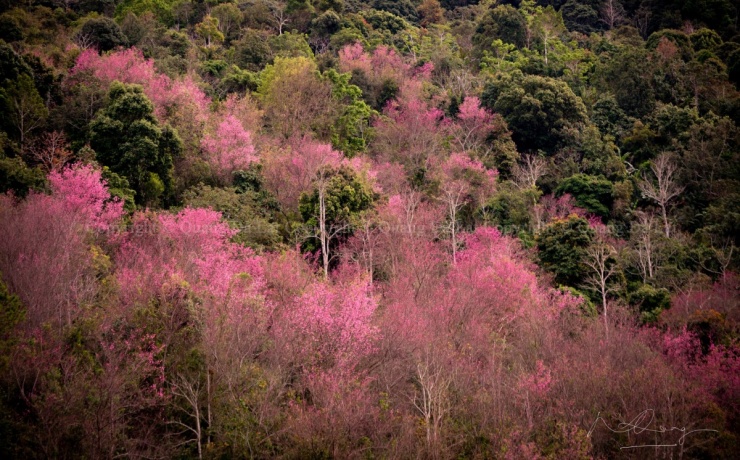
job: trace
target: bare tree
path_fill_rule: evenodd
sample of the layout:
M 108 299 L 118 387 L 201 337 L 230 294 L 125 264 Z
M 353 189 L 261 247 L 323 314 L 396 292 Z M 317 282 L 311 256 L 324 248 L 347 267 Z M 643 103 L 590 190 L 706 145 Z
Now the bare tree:
M 451 406 L 448 393 L 453 379 L 449 373 L 435 362 L 436 354 L 432 356 L 433 352 L 427 350 L 423 359 L 417 363 L 415 378 L 418 390 L 414 394 L 412 401 L 415 407 L 424 419 L 426 431 L 426 438 L 427 446 L 432 453 L 439 454 L 440 433 L 444 419 L 451 409 Z
M 368 217 L 362 220 L 361 224 L 355 230 L 356 242 L 350 255 L 351 259 L 365 269 L 368 274 L 371 287 L 373 283 L 375 261 L 375 251 L 379 244 L 382 233 L 378 227 L 376 219 Z
M 287 24 L 290 20 L 288 15 L 286 12 L 287 7 L 284 2 L 276 1 L 268 1 L 267 4 L 274 23 L 279 35 L 282 35 L 283 29 Z
M 653 214 L 649 213 L 637 213 L 637 222 L 632 232 L 635 243 L 636 249 L 635 253 L 637 258 L 636 262 L 639 269 L 644 284 L 654 277 L 657 263 L 656 256 L 656 241 L 654 240 L 655 230 L 655 219 Z
M 644 197 L 648 198 L 656 202 L 661 210 L 664 227 L 665 236 L 670 238 L 670 225 L 667 214 L 667 207 L 669 202 L 680 194 L 685 189 L 677 184 L 674 177 L 677 168 L 674 164 L 671 153 L 663 152 L 652 162 L 651 169 L 656 180 L 656 182 L 651 181 L 644 175 L 639 187 Z
M 589 288 L 596 290 L 599 294 L 601 298 L 606 337 L 608 338 L 608 306 L 607 297 L 614 290 L 614 286 L 611 281 L 618 271 L 618 267 L 615 260 L 616 250 L 603 235 L 597 235 L 596 240 L 588 247 L 584 263 L 589 270 L 589 274 L 584 281 L 584 285 Z
M 74 37 L 73 41 L 77 46 L 83 50 L 91 49 L 94 45 L 94 40 L 91 34 L 78 32 Z
M 535 154 L 523 154 L 521 162 L 514 166 L 513 171 L 514 180 L 519 188 L 527 188 L 536 186 L 536 181 L 547 172 L 547 161 L 542 157 Z
M 635 13 L 634 18 L 634 25 L 638 30 L 641 36 L 646 39 L 648 35 L 648 31 L 650 30 L 650 25 L 652 13 L 646 8 L 641 5 Z
M 198 453 L 198 458 L 202 460 L 202 449 L 203 429 L 202 424 L 203 416 L 200 404 L 201 392 L 200 381 L 196 378 L 194 382 L 182 375 L 178 374 L 177 378 L 171 383 L 172 393 L 181 398 L 186 403 L 187 407 L 181 409 L 189 416 L 193 418 L 194 426 L 175 420 L 170 421 L 169 423 L 180 426 L 186 432 L 190 431 L 196 438 Z
M 72 157 L 72 153 L 67 147 L 67 142 L 64 133 L 59 131 L 55 131 L 48 133 L 44 133 L 39 141 L 30 148 L 27 153 L 35 162 L 39 163 L 46 172 L 56 171 L 62 168 Z
M 458 214 L 461 208 L 466 204 L 468 197 L 468 185 L 461 181 L 450 181 L 443 187 L 441 200 L 443 201 L 447 209 L 448 225 L 447 229 L 450 231 L 453 259 L 453 263 L 456 264 L 457 249 L 458 243 L 457 239 L 458 231 Z
M 605 0 L 600 9 L 601 21 L 605 23 L 609 30 L 621 24 L 625 17 L 625 12 L 621 3 L 617 0 Z

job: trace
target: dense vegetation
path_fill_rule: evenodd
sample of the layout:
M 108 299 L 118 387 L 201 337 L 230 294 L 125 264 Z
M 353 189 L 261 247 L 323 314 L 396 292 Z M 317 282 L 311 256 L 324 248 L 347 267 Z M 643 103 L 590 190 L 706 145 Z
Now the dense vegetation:
M 616 458 L 737 458 L 740 451 L 740 190 L 740 43 L 737 5 L 729 0 L 369 0 L 5 0 L 0 2 L 0 452 L 2 458 Z

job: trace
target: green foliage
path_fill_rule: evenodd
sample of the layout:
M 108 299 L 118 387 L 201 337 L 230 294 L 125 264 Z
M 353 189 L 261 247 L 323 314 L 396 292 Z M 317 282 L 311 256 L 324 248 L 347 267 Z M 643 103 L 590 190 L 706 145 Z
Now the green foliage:
M 346 225 L 352 223 L 359 215 L 363 211 L 367 210 L 371 205 L 374 198 L 372 190 L 361 180 L 353 170 L 347 167 L 342 167 L 338 169 L 323 172 L 327 179 L 324 185 L 325 191 L 326 224 L 328 229 Z M 314 229 L 319 228 L 320 200 L 321 192 L 317 187 L 310 193 L 302 193 L 299 202 L 299 210 L 307 226 Z M 317 247 L 307 246 L 307 250 L 315 250 Z M 344 234 L 352 234 L 348 229 Z
M 311 21 L 311 30 L 313 35 L 327 37 L 332 35 L 340 30 L 342 23 L 342 18 L 333 10 L 328 10 L 316 18 Z
M 516 71 L 512 76 L 499 78 L 487 83 L 481 97 L 481 105 L 503 115 L 513 133 L 512 137 L 520 151 L 536 151 L 541 150 L 551 154 L 561 148 L 574 143 L 577 133 L 588 120 L 585 106 L 579 97 L 575 95 L 566 83 L 552 78 L 530 75 L 524 76 Z
M 629 294 L 629 300 L 630 304 L 638 307 L 642 321 L 645 322 L 655 322 L 658 318 L 661 311 L 670 308 L 670 292 L 664 288 L 656 288 L 648 284 L 643 284 Z
M 221 75 L 224 70 L 229 66 L 225 61 L 221 60 L 206 60 L 201 63 L 201 72 L 211 76 L 217 76 Z
M 737 88 L 740 88 L 740 48 L 739 48 L 728 55 L 727 62 L 728 75 L 731 82 L 734 83 Z
M 128 38 L 122 31 L 118 24 L 109 18 L 103 17 L 89 19 L 85 22 L 78 33 L 78 37 L 87 40 L 96 48 L 101 52 L 105 52 L 121 46 L 126 46 L 129 42 Z
M 689 60 L 693 52 L 691 39 L 684 33 L 677 30 L 665 29 L 654 33 L 649 36 L 646 42 L 646 48 L 650 50 L 655 50 L 664 40 L 668 41 L 678 48 L 679 55 L 685 60 Z
M 306 73 L 317 73 L 318 69 L 314 61 L 304 56 L 291 58 L 277 57 L 273 64 L 267 65 L 260 74 L 260 83 L 257 90 L 258 94 L 267 100 L 273 97 L 272 92 L 276 84 L 282 81 L 286 81 L 296 76 Z
M 611 180 L 620 180 L 626 178 L 626 170 L 623 162 L 619 154 L 619 150 L 614 141 L 613 137 L 609 136 L 602 137 L 598 129 L 594 126 L 588 126 L 583 129 L 578 138 L 578 150 L 582 153 L 581 169 L 584 173 L 592 175 L 602 175 Z
M 589 296 L 577 289 L 569 286 L 559 286 L 559 290 L 566 292 L 580 299 L 582 303 L 581 304 L 580 309 L 583 315 L 588 317 L 595 318 L 598 316 L 598 310 L 596 306 Z
M 719 34 L 712 29 L 702 28 L 692 33 L 689 37 L 694 51 L 697 52 L 704 50 L 715 51 L 722 45 L 723 41 Z
M 368 209 L 373 200 L 373 193 L 363 181 L 350 169 L 346 167 L 341 167 L 328 173 L 329 178 L 326 187 L 325 197 L 327 222 L 335 223 L 348 222 L 360 212 Z M 319 213 L 319 190 L 315 189 L 312 193 L 305 193 L 301 196 L 299 209 L 305 221 L 310 225 L 318 226 L 317 217 Z
M 257 71 L 263 68 L 267 64 L 271 57 L 271 51 L 265 35 L 257 31 L 250 29 L 246 29 L 242 34 L 241 38 L 237 41 L 233 42 L 232 51 L 231 49 L 232 62 L 241 68 L 252 71 Z
M 578 206 L 583 208 L 590 212 L 602 217 L 608 217 L 613 203 L 613 184 L 602 176 L 594 176 L 583 174 L 577 174 L 566 179 L 560 183 L 556 189 L 557 196 L 561 196 L 566 193 L 572 195 L 575 199 Z
M 153 106 L 139 86 L 114 82 L 109 92 L 109 103 L 90 124 L 90 145 L 96 152 L 98 161 L 103 165 L 109 166 L 112 171 L 126 178 L 136 193 L 137 204 L 154 204 L 161 200 L 165 203 L 172 199 L 173 183 L 172 172 L 173 158 L 178 156 L 182 149 L 182 143 L 174 130 L 167 125 L 161 128 L 153 115 Z
M 208 15 L 194 28 L 197 35 L 203 42 L 206 48 L 217 46 L 224 42 L 225 38 L 223 33 L 219 29 L 219 20 L 215 17 Z
M 14 342 L 13 336 L 16 326 L 24 321 L 26 312 L 25 308 L 18 296 L 9 292 L 7 285 L 2 281 L 2 276 L 0 276 L 0 372 L 4 373 L 6 370 L 7 362 L 10 356 L 10 349 Z
M 406 21 L 400 17 L 388 12 L 375 10 L 366 10 L 361 13 L 362 18 L 373 27 L 374 30 L 394 34 L 404 31 L 410 28 L 412 26 Z
M 302 57 L 310 59 L 313 59 L 314 55 L 308 43 L 305 35 L 296 33 L 287 32 L 280 35 L 271 37 L 269 40 L 270 47 L 274 56 L 286 58 Z
M 633 125 L 633 121 L 619 106 L 616 99 L 610 94 L 601 96 L 592 108 L 591 120 L 601 133 L 610 135 L 618 140 L 625 136 L 631 129 Z
M 342 111 L 335 124 L 335 129 L 332 135 L 332 143 L 335 148 L 343 152 L 349 157 L 356 155 L 366 150 L 371 131 L 371 119 L 379 113 L 372 109 L 362 98 L 362 91 L 358 86 L 351 84 L 352 74 L 348 73 L 341 74 L 330 68 L 322 77 L 332 82 L 333 87 L 332 91 L 333 97 L 342 102 Z
M 129 212 L 135 211 L 135 198 L 136 193 L 133 189 L 129 188 L 130 185 L 128 180 L 112 171 L 108 166 L 103 166 L 102 173 L 102 177 L 105 181 L 109 192 L 111 196 L 119 198 L 124 204 L 124 209 Z
M 585 34 L 589 34 L 597 31 L 600 27 L 600 20 L 598 10 L 598 4 L 595 2 L 584 2 L 577 0 L 568 0 L 560 9 L 565 25 L 569 30 Z
M 599 86 L 612 93 L 621 108 L 628 115 L 641 118 L 651 112 L 655 106 L 655 92 L 653 86 L 653 77 L 655 70 L 651 62 L 648 51 L 644 49 L 627 46 L 615 53 L 613 57 L 597 68 L 597 81 Z
M 21 56 L 17 54 L 13 48 L 2 40 L 0 40 L 0 85 L 4 85 L 8 82 L 17 80 L 21 74 L 32 75 L 31 69 Z
M 507 181 L 500 184 L 493 198 L 486 204 L 484 209 L 487 220 L 501 229 L 504 234 L 520 235 L 522 232 L 531 233 L 531 209 L 538 201 L 543 192 L 535 188 L 530 188 L 522 189 L 515 186 L 512 182 Z
M 0 40 L 3 40 L 7 42 L 14 42 L 23 40 L 24 38 L 23 30 L 19 20 L 11 15 L 7 14 L 2 14 L 0 17 Z
M 153 13 L 158 20 L 165 24 L 170 25 L 174 23 L 174 18 L 175 6 L 184 2 L 181 0 L 124 0 L 116 5 L 115 12 L 115 16 L 118 20 L 124 18 L 129 12 L 140 16 L 146 13 Z
M 197 208 L 209 208 L 221 212 L 224 218 L 232 228 L 238 229 L 239 233 L 234 237 L 235 241 L 258 250 L 267 249 L 275 249 L 281 239 L 278 230 L 278 226 L 273 222 L 273 218 L 269 208 L 264 205 L 265 196 L 253 190 L 244 190 L 243 181 L 236 181 L 240 188 L 215 188 L 202 184 L 184 192 L 183 199 L 186 206 Z
M 527 24 L 524 16 L 521 12 L 509 5 L 500 5 L 488 11 L 478 24 L 473 39 L 473 43 L 480 53 L 488 49 L 495 40 L 501 40 L 503 43 L 513 45 L 517 48 L 521 48 L 525 46 Z
M 30 190 L 42 190 L 45 185 L 45 176 L 43 172 L 40 168 L 29 168 L 24 161 L 17 157 L 8 157 L 0 153 L 0 193 L 11 191 L 16 195 L 20 197 L 25 197 Z
M 378 10 L 387 12 L 399 17 L 401 17 L 413 23 L 418 22 L 418 15 L 417 10 L 413 3 L 409 0 L 374 0 L 372 3 L 372 7 Z
M 20 144 L 23 148 L 32 133 L 43 125 L 48 115 L 48 110 L 31 77 L 26 74 L 22 74 L 14 81 L 7 82 L 4 87 L 0 87 L 0 106 L 3 110 L 0 116 L 0 126 L 10 132 L 16 133 Z
M 230 66 L 220 82 L 220 87 L 223 88 L 226 93 L 241 93 L 247 91 L 256 91 L 260 83 L 259 74 L 247 70 L 243 70 L 236 66 Z
M 536 235 L 536 242 L 538 251 L 537 256 L 540 266 L 554 275 L 555 283 L 575 286 L 583 280 L 587 272 L 587 268 L 583 264 L 586 254 L 586 249 L 590 245 L 595 234 L 585 219 L 573 215 L 565 219 L 559 219 L 550 223 Z

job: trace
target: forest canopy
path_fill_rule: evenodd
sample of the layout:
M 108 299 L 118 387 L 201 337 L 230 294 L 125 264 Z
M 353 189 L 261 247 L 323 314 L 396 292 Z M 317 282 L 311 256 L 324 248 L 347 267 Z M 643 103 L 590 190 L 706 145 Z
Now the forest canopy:
M 740 447 L 740 54 L 739 7 L 728 0 L 31 0 L 0 0 L 0 455 L 4 458 L 405 458 L 602 459 L 631 454 L 631 458 L 736 458 Z

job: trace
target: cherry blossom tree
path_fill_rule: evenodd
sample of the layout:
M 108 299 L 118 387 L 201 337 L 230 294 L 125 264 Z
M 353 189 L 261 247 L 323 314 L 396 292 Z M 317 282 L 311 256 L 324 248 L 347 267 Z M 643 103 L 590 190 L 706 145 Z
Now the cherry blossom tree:
M 0 225 L 0 271 L 4 274 L 11 289 L 19 294 L 27 306 L 29 326 L 39 326 L 46 322 L 59 326 L 71 324 L 83 305 L 93 301 L 99 289 L 95 265 L 103 256 L 90 238 L 94 232 L 110 231 L 123 213 L 123 202 L 111 199 L 99 170 L 87 165 L 76 165 L 48 175 L 52 195 L 31 192 L 25 201 L 19 202 L 7 195 L 0 198 L 0 211 L 4 216 Z
M 228 183 L 234 171 L 246 169 L 257 159 L 251 133 L 245 130 L 242 124 L 234 116 L 228 115 L 221 121 L 212 135 L 206 134 L 201 143 L 203 149 L 207 155 L 207 160 L 220 181 Z

